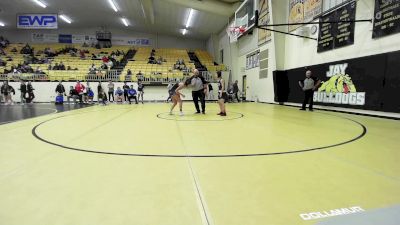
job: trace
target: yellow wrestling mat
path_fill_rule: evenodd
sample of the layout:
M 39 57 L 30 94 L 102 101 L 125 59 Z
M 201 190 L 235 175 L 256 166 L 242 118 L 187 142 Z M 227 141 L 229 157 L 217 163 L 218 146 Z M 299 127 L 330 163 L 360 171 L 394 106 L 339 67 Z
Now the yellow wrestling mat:
M 123 105 L 97 106 L 34 118 L 0 126 L 0 225 L 13 225 L 188 225 L 307 225 L 316 224 L 334 216 L 330 210 L 365 211 L 398 205 L 400 201 L 400 121 L 322 111 L 306 112 L 290 107 L 253 103 L 227 104 L 228 117 L 217 116 L 217 103 L 208 103 L 206 115 L 195 115 L 192 103 L 184 102 L 185 116 L 168 115 L 169 104 Z

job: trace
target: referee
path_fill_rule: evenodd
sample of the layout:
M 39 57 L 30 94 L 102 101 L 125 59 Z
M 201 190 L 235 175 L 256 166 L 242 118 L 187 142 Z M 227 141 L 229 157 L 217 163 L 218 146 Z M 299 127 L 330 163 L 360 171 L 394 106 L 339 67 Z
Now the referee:
M 203 77 L 199 75 L 199 71 L 196 69 L 193 70 L 194 74 L 191 81 L 192 89 L 192 96 L 196 109 L 196 114 L 200 114 L 200 110 L 198 102 L 200 100 L 201 105 L 202 109 L 201 113 L 205 114 L 205 94 L 207 89 L 207 85 L 204 78 Z

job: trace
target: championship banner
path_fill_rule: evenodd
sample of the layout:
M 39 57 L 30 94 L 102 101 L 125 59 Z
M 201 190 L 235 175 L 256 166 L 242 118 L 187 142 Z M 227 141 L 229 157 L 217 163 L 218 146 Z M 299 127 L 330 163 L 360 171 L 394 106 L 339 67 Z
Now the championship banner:
M 270 23 L 269 3 L 269 0 L 259 0 L 259 19 L 258 24 L 261 25 L 266 25 Z M 271 40 L 271 31 L 264 30 L 262 29 L 258 29 L 258 45 L 261 45 Z
M 259 67 L 260 60 L 259 59 L 260 51 L 258 50 L 254 52 L 247 55 L 246 56 L 246 70 L 249 70 L 254 68 Z
M 397 75 L 400 70 L 400 65 L 397 60 L 400 56 L 400 51 L 339 61 L 307 66 L 318 79 L 321 80 L 321 84 L 315 92 L 313 98 L 315 105 L 321 105 L 360 109 L 393 112 L 400 112 L 400 102 L 396 97 L 400 88 L 400 76 Z M 278 99 L 283 96 L 287 96 L 284 101 L 296 103 L 302 103 L 304 99 L 304 94 L 302 90 L 299 86 L 299 81 L 304 81 L 306 69 L 302 68 L 292 69 L 280 74 L 276 73 L 275 82 L 275 88 L 281 90 L 285 90 L 285 93 L 281 93 L 275 92 L 281 96 L 274 96 Z M 276 82 L 283 79 L 289 82 Z
M 354 1 L 320 18 L 321 25 L 320 26 L 318 38 L 318 45 L 317 52 L 322 52 L 354 44 L 354 40 L 355 24 L 354 22 L 326 23 L 321 23 L 324 22 L 347 21 L 354 21 L 356 17 L 356 2 Z
M 18 15 L 17 16 L 17 28 L 20 29 L 58 29 L 58 15 L 56 14 L 20 14 Z
M 71 44 L 72 42 L 72 35 L 66 34 L 60 34 L 59 37 L 59 43 L 64 43 Z
M 85 43 L 85 35 L 72 35 L 72 43 L 77 44 L 81 44 Z
M 373 33 L 372 38 L 378 38 L 393 34 L 400 32 L 400 0 L 390 0 L 392 1 L 384 0 L 375 0 L 374 21 L 373 29 Z
M 125 45 L 142 46 L 150 46 L 151 44 L 151 40 L 147 38 L 143 38 L 127 37 L 113 37 L 112 40 L 113 45 Z
M 304 22 L 304 0 L 289 0 L 289 23 L 300 23 Z M 296 29 L 302 25 L 289 25 L 289 32 L 290 32 Z
M 304 3 L 304 22 L 309 22 L 322 13 L 322 0 L 305 0 Z
M 32 33 L 31 35 L 31 39 L 33 43 L 58 43 L 59 39 L 59 35 L 57 34 L 48 34 L 36 33 Z

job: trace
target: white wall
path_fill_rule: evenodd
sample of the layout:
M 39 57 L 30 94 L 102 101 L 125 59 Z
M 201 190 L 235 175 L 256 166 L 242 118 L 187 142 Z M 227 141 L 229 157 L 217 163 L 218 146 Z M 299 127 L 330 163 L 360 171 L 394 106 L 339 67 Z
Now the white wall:
M 127 30 L 110 29 L 113 36 L 128 37 L 143 38 L 147 38 L 151 40 L 151 47 L 158 48 L 174 48 L 197 49 L 206 49 L 206 40 L 193 39 L 189 38 L 172 36 L 155 34 L 143 33 Z M 0 29 L 0 35 L 8 38 L 11 42 L 16 43 L 31 43 L 31 33 L 62 34 L 69 34 L 90 35 L 94 35 L 97 29 L 89 28 L 87 29 L 70 29 L 48 30 L 27 30 L 5 29 L 7 30 Z
M 257 29 L 253 29 L 253 34 L 241 37 L 236 43 L 230 44 L 228 35 L 224 29 L 219 35 L 219 49 L 224 49 L 224 64 L 228 66 L 232 73 L 232 81 L 239 80 L 239 89 L 243 92 L 242 88 L 243 76 L 246 75 L 247 79 L 246 99 L 250 101 L 273 102 L 274 98 L 273 78 L 272 73 L 276 69 L 275 56 L 274 58 L 275 47 L 272 41 L 267 42 L 261 46 L 258 46 L 258 33 Z M 259 67 L 248 70 L 245 70 L 246 64 L 246 55 L 257 50 L 264 51 L 262 50 L 269 49 L 269 64 L 268 77 L 263 79 L 259 79 Z M 270 21 L 274 21 L 272 17 Z M 272 35 L 272 40 L 274 39 Z
M 372 39 L 372 33 L 373 23 L 356 23 L 355 28 L 354 44 L 353 45 L 321 53 L 317 53 L 317 43 L 316 41 L 293 37 L 288 35 L 285 37 L 285 41 L 286 49 L 285 47 L 284 67 L 286 70 L 305 66 L 347 59 L 354 58 L 400 50 L 400 34 L 396 34 L 378 39 Z M 364 0 L 360 1 L 357 1 L 356 19 L 371 19 L 374 15 L 375 0 Z M 283 4 L 287 5 L 287 1 L 279 1 Z M 317 38 L 317 34 L 313 37 Z
M 32 82 L 32 86 L 34 87 L 35 91 L 34 90 L 35 97 L 34 102 L 54 102 L 56 94 L 55 89 L 59 82 Z M 144 93 L 144 101 L 165 101 L 168 97 L 167 86 L 145 86 Z M 11 97 L 16 102 L 20 102 L 20 91 L 18 90 L 20 86 L 20 82 L 10 82 L 9 84 L 16 90 L 16 94 Z M 94 100 L 97 101 L 97 90 L 98 82 L 90 82 L 90 86 L 94 92 L 95 95 Z M 186 95 L 185 96 L 184 100 L 192 100 L 191 89 L 185 89 L 181 92 Z M 68 94 L 71 86 L 75 86 L 76 82 L 62 82 Z M 122 82 L 114 82 L 115 86 L 115 91 L 119 87 L 123 88 L 121 87 L 125 84 Z M 212 84 L 214 88 L 214 96 L 217 96 L 217 88 L 216 84 Z M 128 85 L 134 85 L 134 87 L 137 91 L 137 83 L 132 82 L 128 82 Z M 102 86 L 106 89 L 107 83 L 103 81 Z M 88 84 L 82 83 L 86 86 Z M 63 99 L 66 101 L 66 97 Z
M 258 33 L 254 29 L 254 34 L 241 38 L 235 44 L 230 44 L 228 37 L 224 29 L 218 36 L 219 38 L 218 49 L 224 49 L 225 54 L 224 58 L 224 62 L 232 72 L 233 80 L 239 80 L 241 88 L 242 76 L 247 74 L 247 100 L 266 102 L 270 103 L 274 102 L 273 73 L 274 70 L 285 70 L 334 61 L 365 56 L 400 50 L 400 34 L 397 34 L 374 40 L 372 37 L 372 23 L 357 23 L 355 30 L 355 44 L 350 46 L 322 53 L 317 53 L 317 42 L 312 40 L 305 39 L 277 33 L 273 33 L 271 41 L 261 46 L 257 46 Z M 268 78 L 264 79 L 259 79 L 259 68 L 254 68 L 250 70 L 244 70 L 246 61 L 246 54 L 258 49 L 262 50 L 269 49 L 269 69 Z M 272 7 L 271 14 L 271 23 L 287 23 L 288 19 L 288 0 L 270 1 Z M 357 6 L 356 19 L 369 19 L 373 18 L 374 10 L 374 0 L 357 1 Z M 282 27 L 273 27 L 278 30 L 287 31 L 287 26 Z M 317 33 L 313 36 L 317 39 Z

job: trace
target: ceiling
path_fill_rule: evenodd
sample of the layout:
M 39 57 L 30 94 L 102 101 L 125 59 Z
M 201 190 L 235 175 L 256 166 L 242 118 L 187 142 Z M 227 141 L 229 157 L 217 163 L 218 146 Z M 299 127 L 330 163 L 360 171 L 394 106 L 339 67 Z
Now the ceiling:
M 115 12 L 110 6 L 107 0 L 40 0 L 49 7 L 43 8 L 34 3 L 33 0 L 0 0 L 0 22 L 5 23 L 6 27 L 0 27 L 0 29 L 16 29 L 16 15 L 20 13 L 55 13 L 67 15 L 73 22 L 68 24 L 59 19 L 59 29 L 67 28 L 76 29 L 105 27 L 113 30 L 118 29 L 136 32 L 156 33 L 161 34 L 178 36 L 182 36 L 181 31 L 185 26 L 186 21 L 188 17 L 190 8 L 195 9 L 194 17 L 186 35 L 191 38 L 202 39 L 207 39 L 213 33 L 219 32 L 228 22 L 229 16 L 233 14 L 235 10 L 240 4 L 241 1 L 235 0 L 113 0 L 117 6 L 119 11 Z M 128 19 L 130 26 L 126 27 L 121 22 L 122 16 Z

